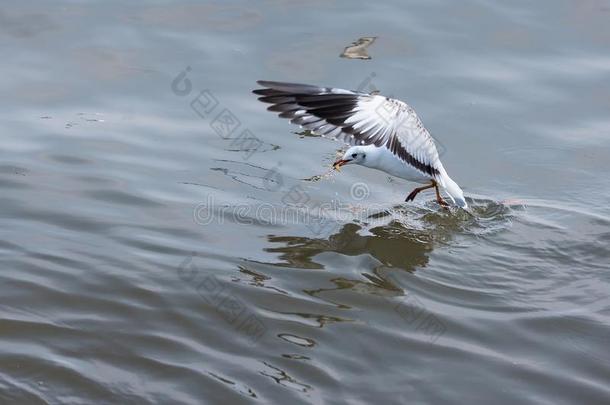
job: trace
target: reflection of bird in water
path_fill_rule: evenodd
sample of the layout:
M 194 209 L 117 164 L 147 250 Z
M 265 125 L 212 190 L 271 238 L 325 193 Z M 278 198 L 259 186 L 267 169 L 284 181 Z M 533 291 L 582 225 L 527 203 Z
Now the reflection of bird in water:
M 413 271 L 417 268 L 426 266 L 428 262 L 428 253 L 432 251 L 432 238 L 424 231 L 418 231 L 410 230 L 397 223 L 390 224 L 369 229 L 370 235 L 359 235 L 360 226 L 352 223 L 343 226 L 339 231 L 328 238 L 311 238 L 300 236 L 269 236 L 269 242 L 286 244 L 285 246 L 265 248 L 265 251 L 279 253 L 283 262 L 278 265 L 302 268 L 320 269 L 324 266 L 314 261 L 314 257 L 324 252 L 334 252 L 349 256 L 356 256 L 367 254 L 372 256 L 385 266 L 400 268 L 409 271 Z
M 405 290 L 393 279 L 390 269 L 401 269 L 411 272 L 428 265 L 428 256 L 433 248 L 433 242 L 426 232 L 410 230 L 397 223 L 390 224 L 369 229 L 370 235 L 360 235 L 361 226 L 354 224 L 346 224 L 339 231 L 328 238 L 310 238 L 299 236 L 268 236 L 269 242 L 282 245 L 278 247 L 271 247 L 264 249 L 268 252 L 278 253 L 282 262 L 273 264 L 286 267 L 321 269 L 325 266 L 316 261 L 316 256 L 326 252 L 334 252 L 345 256 L 360 257 L 367 263 L 357 265 L 358 269 L 370 269 L 360 274 L 365 280 L 342 276 L 329 280 L 336 285 L 332 288 L 326 287 L 304 290 L 308 295 L 319 296 L 333 290 L 350 290 L 388 297 L 403 296 Z M 374 258 L 380 264 L 371 266 L 365 255 Z
M 351 145 L 342 158 L 334 163 L 333 167 L 338 170 L 342 166 L 349 164 L 358 164 L 383 171 L 391 175 L 411 181 L 426 184 L 416 188 L 407 196 L 406 201 L 412 201 L 420 191 L 435 188 L 437 202 L 442 206 L 448 206 L 440 195 L 439 186 L 446 191 L 452 201 L 462 208 L 468 208 L 462 190 L 449 176 L 441 163 L 434 141 L 412 108 L 401 101 L 382 96 L 332 88 L 298 84 L 263 81 L 257 83 L 266 88 L 254 90 L 260 101 L 273 104 L 267 110 L 278 112 L 280 117 L 289 119 L 294 123 L 322 135 L 342 140 Z

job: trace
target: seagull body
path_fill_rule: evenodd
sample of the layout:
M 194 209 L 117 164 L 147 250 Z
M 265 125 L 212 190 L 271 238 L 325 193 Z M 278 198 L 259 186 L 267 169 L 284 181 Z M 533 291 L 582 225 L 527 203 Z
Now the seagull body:
M 342 158 L 334 163 L 335 170 L 347 164 L 357 164 L 382 171 L 396 177 L 427 185 L 414 189 L 405 200 L 411 202 L 420 191 L 431 188 L 435 189 L 438 203 L 443 206 L 447 205 L 440 195 L 439 186 L 446 191 L 452 201 L 462 208 L 468 208 L 462 190 L 448 175 L 440 160 L 433 139 L 411 107 L 402 101 L 375 94 L 370 94 L 340 89 L 299 84 L 267 81 L 257 81 L 264 88 L 254 90 L 260 101 L 273 104 L 267 109 L 279 113 L 280 118 L 288 118 L 291 122 L 320 135 L 341 140 L 350 145 Z

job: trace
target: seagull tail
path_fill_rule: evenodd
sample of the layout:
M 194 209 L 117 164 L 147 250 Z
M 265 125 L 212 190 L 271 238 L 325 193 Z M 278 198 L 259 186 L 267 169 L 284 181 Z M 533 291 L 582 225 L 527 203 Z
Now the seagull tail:
M 462 190 L 457 183 L 454 182 L 448 175 L 443 168 L 438 179 L 440 184 L 445 190 L 455 204 L 464 209 L 468 208 L 468 204 L 467 204 Z

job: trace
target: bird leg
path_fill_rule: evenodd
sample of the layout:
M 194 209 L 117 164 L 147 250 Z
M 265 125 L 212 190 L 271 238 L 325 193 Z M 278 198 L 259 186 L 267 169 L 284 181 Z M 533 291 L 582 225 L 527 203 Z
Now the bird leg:
M 435 190 L 438 204 L 443 207 L 443 208 L 448 209 L 449 205 L 441 196 L 439 190 L 438 185 L 435 181 L 433 184 Z
M 422 191 L 433 187 L 437 187 L 435 181 L 431 181 L 433 182 L 429 185 L 421 187 L 416 188 L 409 194 L 405 200 L 405 202 L 412 201 L 413 201 L 417 194 Z

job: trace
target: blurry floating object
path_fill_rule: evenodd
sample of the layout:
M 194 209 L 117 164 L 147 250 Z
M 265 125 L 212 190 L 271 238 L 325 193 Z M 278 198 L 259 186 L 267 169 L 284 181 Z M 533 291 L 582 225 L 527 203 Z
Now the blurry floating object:
M 350 45 L 346 47 L 340 57 L 351 59 L 363 59 L 367 60 L 371 59 L 367 52 L 367 48 L 375 41 L 377 37 L 361 37 Z

